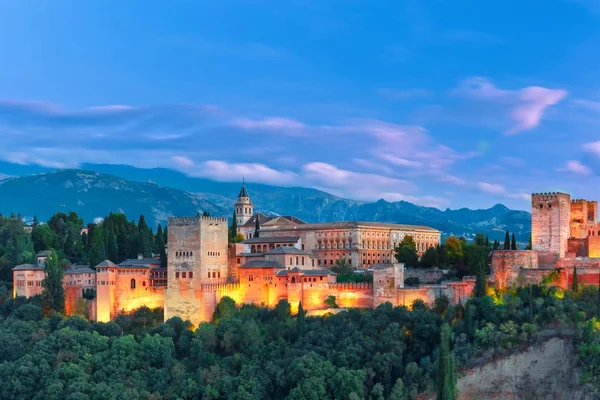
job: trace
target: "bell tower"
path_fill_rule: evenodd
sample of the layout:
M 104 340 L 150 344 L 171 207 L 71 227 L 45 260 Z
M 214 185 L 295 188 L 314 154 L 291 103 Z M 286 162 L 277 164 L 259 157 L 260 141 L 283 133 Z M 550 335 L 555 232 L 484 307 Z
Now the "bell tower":
M 234 206 L 236 217 L 236 221 L 238 226 L 244 225 L 253 215 L 253 205 L 250 199 L 249 195 L 245 186 L 244 180 L 236 202 L 235 201 Z

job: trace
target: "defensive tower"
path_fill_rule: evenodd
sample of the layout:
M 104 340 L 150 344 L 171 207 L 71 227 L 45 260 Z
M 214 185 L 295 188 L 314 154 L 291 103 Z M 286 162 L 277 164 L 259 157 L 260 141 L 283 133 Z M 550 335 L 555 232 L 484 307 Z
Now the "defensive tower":
M 536 193 L 532 194 L 532 246 L 533 250 L 552 253 L 554 255 L 560 257 L 564 257 L 567 249 L 567 241 L 570 236 L 570 219 L 571 200 L 569 194 L 555 192 L 550 193 Z

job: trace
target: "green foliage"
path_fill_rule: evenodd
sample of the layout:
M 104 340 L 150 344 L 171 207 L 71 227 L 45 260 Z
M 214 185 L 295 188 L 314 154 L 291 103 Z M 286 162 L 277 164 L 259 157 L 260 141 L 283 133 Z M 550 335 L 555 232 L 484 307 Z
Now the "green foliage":
M 42 282 L 42 302 L 45 314 L 48 315 L 53 311 L 60 313 L 64 313 L 65 301 L 65 292 L 63 286 L 63 269 L 60 264 L 56 252 L 52 251 L 45 261 L 45 277 Z
M 518 250 L 518 248 L 517 246 L 514 232 L 512 233 L 511 244 L 511 250 Z
M 440 352 L 438 363 L 438 369 L 436 393 L 436 400 L 456 400 L 456 382 L 455 363 L 452 355 L 450 352 L 450 341 L 451 329 L 448 324 L 444 324 L 441 329 Z
M 338 307 L 335 296 L 330 295 L 327 298 L 324 302 L 325 305 L 330 308 L 338 308 Z
M 503 246 L 503 250 L 509 250 L 511 249 L 510 236 L 508 229 L 505 234 L 504 244 Z
M 440 259 L 438 250 L 434 247 L 429 247 L 423 254 L 419 263 L 419 267 L 424 268 L 429 268 L 436 267 L 440 265 Z
M 577 292 L 579 288 L 578 284 L 578 280 L 577 269 L 576 266 L 573 271 L 572 282 L 572 286 L 571 288 L 573 292 Z
M 414 248 L 409 245 L 404 245 L 400 244 L 395 250 L 395 257 L 399 263 L 403 263 L 407 266 L 412 267 L 416 267 L 418 264 L 418 256 Z
M 353 269 L 348 263 L 346 258 L 344 257 L 339 257 L 335 262 L 335 266 L 331 267 L 331 271 L 339 275 L 348 275 L 352 274 L 353 270 Z
M 398 247 L 401 247 L 406 246 L 411 247 L 416 253 L 417 248 L 416 247 L 416 243 L 411 235 L 407 235 L 405 236 L 404 236 L 400 243 L 399 242 Z
M 448 263 L 452 264 L 456 264 L 462 262 L 463 256 L 463 246 L 460 240 L 453 236 L 447 238 L 445 242 L 446 256 Z
M 415 286 L 420 284 L 420 279 L 417 277 L 410 277 L 405 279 L 404 284 L 410 286 Z
M 487 289 L 487 277 L 484 272 L 483 264 L 484 263 L 480 262 L 479 269 L 476 279 L 474 291 L 474 297 L 478 297 L 480 298 L 486 295 Z

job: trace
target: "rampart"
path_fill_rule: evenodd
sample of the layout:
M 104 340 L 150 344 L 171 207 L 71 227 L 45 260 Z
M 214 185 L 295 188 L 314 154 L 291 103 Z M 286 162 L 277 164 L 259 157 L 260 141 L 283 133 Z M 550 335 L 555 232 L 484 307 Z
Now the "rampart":
M 538 269 L 538 256 L 535 251 L 527 250 L 497 250 L 493 252 L 492 257 L 491 276 L 492 282 L 500 288 L 504 288 L 515 282 L 521 269 Z
M 435 283 L 441 280 L 443 276 L 449 271 L 435 268 L 405 268 L 404 273 L 404 279 L 415 277 L 418 278 L 421 283 Z

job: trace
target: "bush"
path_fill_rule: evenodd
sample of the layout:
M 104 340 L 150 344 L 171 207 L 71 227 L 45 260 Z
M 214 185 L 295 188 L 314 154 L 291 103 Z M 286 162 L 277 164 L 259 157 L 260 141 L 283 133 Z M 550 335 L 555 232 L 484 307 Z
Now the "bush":
M 406 284 L 404 285 L 413 286 L 420 285 L 420 279 L 417 277 L 408 277 L 410 278 L 406 278 L 404 282 Z

